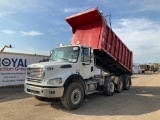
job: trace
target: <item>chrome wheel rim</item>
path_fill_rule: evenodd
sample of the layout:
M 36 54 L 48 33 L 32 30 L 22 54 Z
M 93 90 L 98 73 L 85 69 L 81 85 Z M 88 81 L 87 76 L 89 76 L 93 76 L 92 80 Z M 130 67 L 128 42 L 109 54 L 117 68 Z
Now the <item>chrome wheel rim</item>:
M 80 89 L 76 89 L 72 91 L 74 92 L 71 93 L 71 102 L 74 104 L 78 104 L 80 102 L 81 98 L 81 93 Z
M 112 81 L 109 85 L 110 92 L 114 92 L 114 87 L 115 87 L 113 82 Z

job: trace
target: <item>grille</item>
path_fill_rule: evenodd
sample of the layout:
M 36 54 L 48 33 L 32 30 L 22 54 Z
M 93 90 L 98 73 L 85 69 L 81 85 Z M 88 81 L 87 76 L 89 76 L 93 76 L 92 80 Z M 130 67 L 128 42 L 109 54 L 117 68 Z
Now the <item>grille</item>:
M 27 77 L 27 81 L 34 82 L 41 83 L 41 79 L 28 78 Z
M 27 77 L 32 78 L 33 78 L 36 79 L 34 78 L 38 79 L 42 79 L 43 77 L 43 68 L 27 68 Z

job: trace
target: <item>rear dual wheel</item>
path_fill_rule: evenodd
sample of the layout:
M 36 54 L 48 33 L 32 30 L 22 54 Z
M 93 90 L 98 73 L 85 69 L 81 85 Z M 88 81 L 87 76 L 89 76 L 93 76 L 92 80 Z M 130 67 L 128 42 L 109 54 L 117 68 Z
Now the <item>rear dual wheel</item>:
M 115 90 L 115 85 L 113 79 L 110 77 L 106 77 L 104 81 L 103 91 L 105 95 L 110 96 L 112 96 L 114 94 Z
M 129 90 L 131 86 L 131 76 L 129 75 L 125 75 L 127 76 L 122 76 L 116 77 L 114 78 L 115 86 L 115 91 L 119 93 L 123 92 L 123 90 Z
M 126 78 L 124 82 L 124 88 L 123 86 L 124 90 L 129 90 L 131 86 L 131 76 L 127 75 L 129 76 L 126 76 Z
M 115 91 L 119 93 L 123 92 L 123 81 L 122 77 L 118 76 L 120 77 L 115 77 L 114 79 L 115 87 Z

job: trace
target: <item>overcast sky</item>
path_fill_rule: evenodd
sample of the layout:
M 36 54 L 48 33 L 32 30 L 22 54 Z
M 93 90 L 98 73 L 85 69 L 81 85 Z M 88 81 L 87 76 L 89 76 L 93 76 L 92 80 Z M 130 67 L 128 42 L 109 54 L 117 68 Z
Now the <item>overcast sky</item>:
M 4 48 L 2 46 L 11 44 L 15 48 L 11 49 L 5 49 L 6 53 L 8 51 L 38 54 L 49 55 L 51 49 L 55 47 L 59 46 L 60 43 L 68 44 L 71 42 L 72 34 L 71 28 L 65 20 L 66 17 L 73 14 L 96 7 L 98 7 L 98 9 L 103 11 L 103 15 L 112 14 L 112 29 L 120 38 L 133 52 L 133 58 L 134 63 L 151 63 L 160 62 L 160 0 L 82 0 L 32 0 L 0 0 L 0 48 Z

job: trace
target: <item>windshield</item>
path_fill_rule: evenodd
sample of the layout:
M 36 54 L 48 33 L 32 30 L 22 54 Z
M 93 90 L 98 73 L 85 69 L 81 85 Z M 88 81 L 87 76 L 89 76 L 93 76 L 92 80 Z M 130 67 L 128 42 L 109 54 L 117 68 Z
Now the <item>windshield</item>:
M 48 61 L 54 61 L 65 62 L 63 61 L 68 62 L 77 62 L 79 53 L 79 47 L 75 46 L 71 46 L 67 47 L 63 47 L 54 49 L 50 57 L 50 60 Z

